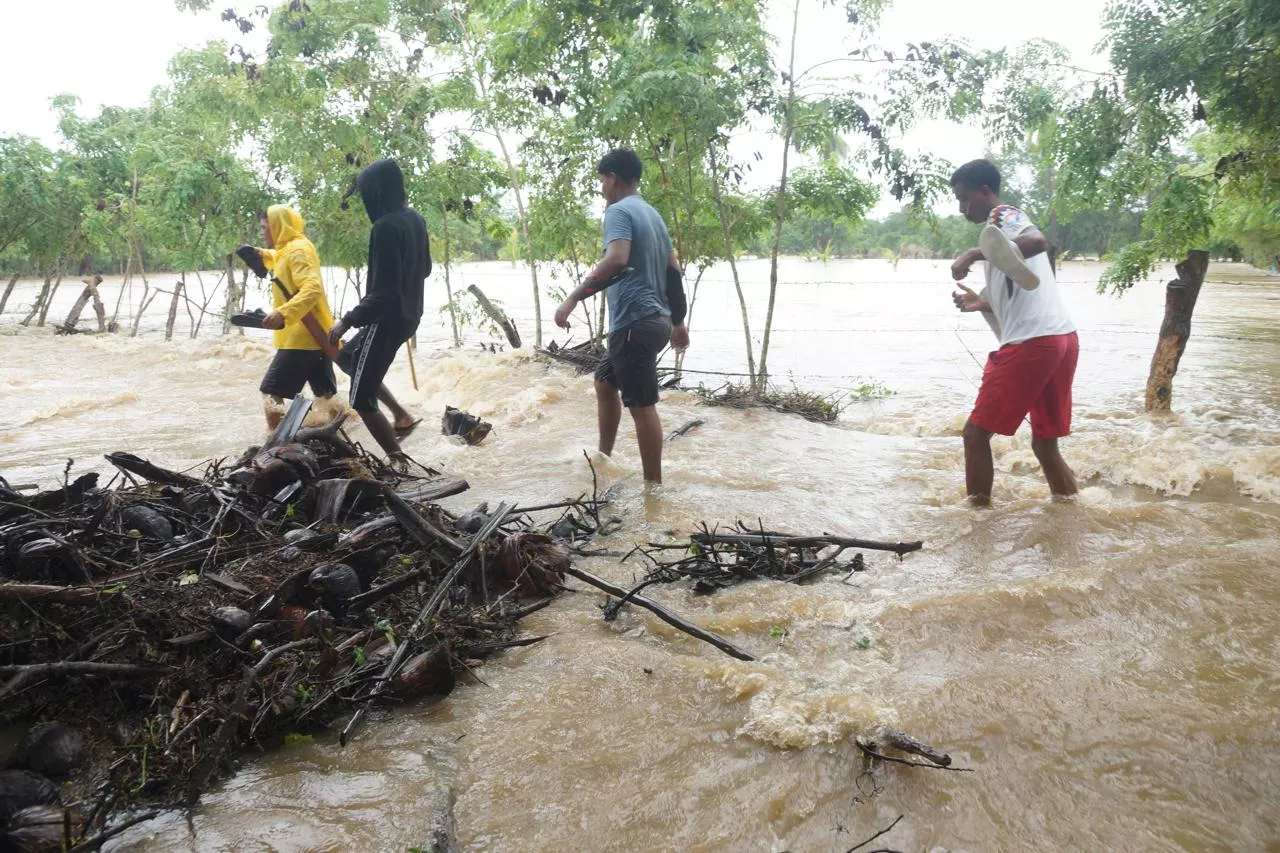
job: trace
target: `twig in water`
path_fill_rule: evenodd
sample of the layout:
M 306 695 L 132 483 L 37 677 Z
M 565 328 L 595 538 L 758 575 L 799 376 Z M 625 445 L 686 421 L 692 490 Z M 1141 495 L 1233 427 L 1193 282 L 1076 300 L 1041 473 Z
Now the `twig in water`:
M 87 851 L 96 850 L 109 840 L 136 825 L 153 819 L 160 815 L 160 811 L 151 811 L 133 818 L 107 830 L 70 848 L 69 853 L 87 853 Z
M 876 839 L 892 831 L 903 818 L 903 815 L 899 815 L 889 826 L 881 830 L 862 842 L 848 849 L 845 853 L 852 853 L 860 848 L 864 847 Z
M 599 510 L 598 479 L 596 470 L 586 450 L 584 448 L 583 453 L 591 471 L 593 484 L 592 495 L 592 500 L 589 509 L 589 513 L 595 521 L 597 532 L 601 527 L 601 523 L 599 515 Z

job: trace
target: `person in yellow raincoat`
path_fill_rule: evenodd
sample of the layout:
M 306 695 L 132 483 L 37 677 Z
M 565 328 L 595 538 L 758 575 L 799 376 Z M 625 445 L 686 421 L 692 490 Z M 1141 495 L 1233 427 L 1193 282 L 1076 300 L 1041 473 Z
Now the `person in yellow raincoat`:
M 304 316 L 312 314 L 324 330 L 332 327 L 333 318 L 323 286 L 318 255 L 314 246 L 303 234 L 304 221 L 296 211 L 285 205 L 271 205 L 260 220 L 266 251 L 261 252 L 263 261 L 280 283 L 272 283 L 273 311 L 263 319 L 263 328 L 273 329 L 273 342 L 277 351 L 260 385 L 260 390 L 273 404 L 266 407 L 268 427 L 274 430 L 283 416 L 283 399 L 296 397 L 308 383 L 317 400 L 332 398 L 337 391 L 333 365 L 311 332 L 302 322 Z
M 329 400 L 337 391 L 332 359 L 337 350 L 325 338 L 335 323 L 324 289 L 318 254 L 314 245 L 304 234 L 304 219 L 290 206 L 277 204 L 269 207 L 259 220 L 266 249 L 259 251 L 263 262 L 277 281 L 272 283 L 273 311 L 262 319 L 262 327 L 273 330 L 273 342 L 277 351 L 260 385 L 260 390 L 270 401 L 265 410 L 269 429 L 275 430 L 284 414 L 283 399 L 296 397 L 308 383 L 317 399 Z M 383 386 L 378 389 L 378 397 L 391 410 L 397 437 L 407 436 L 419 422 Z M 302 321 L 312 315 L 314 332 Z

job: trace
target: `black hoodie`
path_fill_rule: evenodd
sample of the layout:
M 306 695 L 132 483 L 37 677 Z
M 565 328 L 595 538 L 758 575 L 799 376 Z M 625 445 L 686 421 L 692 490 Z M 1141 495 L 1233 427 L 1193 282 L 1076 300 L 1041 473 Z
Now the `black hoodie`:
M 383 322 L 407 335 L 415 331 L 423 311 L 424 281 L 430 273 L 432 265 L 425 222 L 417 212 L 407 206 L 403 175 L 397 163 L 390 158 L 371 163 L 358 174 L 357 183 L 366 210 L 373 225 L 369 240 L 367 290 L 362 300 L 344 316 L 343 323 L 348 327 L 361 327 Z

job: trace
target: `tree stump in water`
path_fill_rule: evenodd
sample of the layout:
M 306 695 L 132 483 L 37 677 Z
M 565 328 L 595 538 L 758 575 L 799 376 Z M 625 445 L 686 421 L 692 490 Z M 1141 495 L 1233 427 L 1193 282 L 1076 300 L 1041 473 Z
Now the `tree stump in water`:
M 166 325 L 165 340 L 171 341 L 179 302 L 182 297 L 184 286 L 184 282 L 180 281 L 175 284 Z
M 90 300 L 93 300 L 94 310 L 98 320 L 98 329 L 100 333 L 105 331 L 105 309 L 97 289 L 103 280 L 102 275 L 94 275 L 93 277 L 83 279 L 86 288 L 77 299 L 62 326 L 63 330 L 67 332 L 73 331 L 80 318 L 81 313 Z
M 1145 407 L 1146 411 L 1167 411 L 1171 409 L 1172 385 L 1191 330 L 1191 319 L 1204 279 L 1209 261 L 1207 251 L 1190 251 L 1186 258 L 1175 266 L 1178 277 L 1167 284 L 1165 311 L 1158 344 L 1152 360 L 1146 388 Z

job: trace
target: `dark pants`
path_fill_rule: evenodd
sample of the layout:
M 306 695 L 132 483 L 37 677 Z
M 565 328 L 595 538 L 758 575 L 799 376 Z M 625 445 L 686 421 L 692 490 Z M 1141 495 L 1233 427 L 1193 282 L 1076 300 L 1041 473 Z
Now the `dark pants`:
M 351 377 L 350 404 L 358 413 L 377 409 L 378 393 L 400 347 L 413 336 L 417 329 L 417 322 L 401 324 L 391 324 L 381 321 L 363 328 L 339 351 L 338 366 Z
M 623 405 L 630 408 L 656 405 L 659 400 L 659 385 L 657 373 L 657 358 L 670 341 L 672 325 L 668 316 L 656 313 L 645 317 L 622 329 L 610 333 L 608 341 L 608 353 L 595 372 L 595 380 L 609 383 L 620 390 Z
M 283 398 L 293 398 L 301 392 L 304 385 L 309 384 L 315 397 L 333 396 L 337 391 L 333 366 L 320 350 L 281 349 L 277 351 L 260 385 L 260 392 L 266 395 Z

